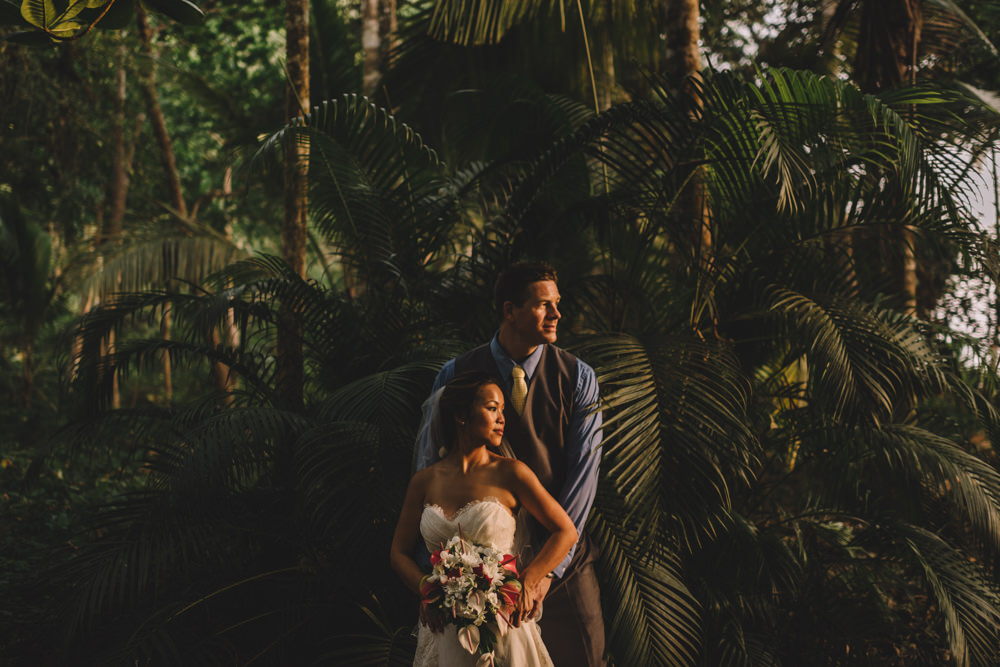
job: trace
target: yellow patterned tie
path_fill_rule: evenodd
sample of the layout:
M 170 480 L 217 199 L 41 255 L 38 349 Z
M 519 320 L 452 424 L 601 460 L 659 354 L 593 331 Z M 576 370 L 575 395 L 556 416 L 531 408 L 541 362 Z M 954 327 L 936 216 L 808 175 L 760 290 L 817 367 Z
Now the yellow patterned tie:
M 525 370 L 520 366 L 516 364 L 512 372 L 513 382 L 511 396 L 513 405 L 518 414 L 522 413 L 525 406 L 527 391 L 527 387 L 525 379 Z

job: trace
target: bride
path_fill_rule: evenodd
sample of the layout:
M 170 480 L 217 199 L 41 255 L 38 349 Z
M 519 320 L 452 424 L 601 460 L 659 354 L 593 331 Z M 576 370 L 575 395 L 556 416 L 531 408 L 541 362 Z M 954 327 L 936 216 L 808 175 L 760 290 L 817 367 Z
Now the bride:
M 488 374 L 475 372 L 458 375 L 435 396 L 430 423 L 435 442 L 442 442 L 442 460 L 415 474 L 409 485 L 393 539 L 390 556 L 392 567 L 410 589 L 419 595 L 423 572 L 412 556 L 419 537 L 432 552 L 460 532 L 464 540 L 513 554 L 517 510 L 524 507 L 550 534 L 529 564 L 519 571 L 523 589 L 508 630 L 498 642 L 495 655 L 498 664 L 520 667 L 552 667 L 535 620 L 541 601 L 540 583 L 563 559 L 577 540 L 577 531 L 567 514 L 524 463 L 495 454 L 487 447 L 498 448 L 502 441 L 504 394 Z M 423 606 L 414 667 L 455 667 L 478 664 L 476 656 L 460 648 L 454 626 L 439 627 Z

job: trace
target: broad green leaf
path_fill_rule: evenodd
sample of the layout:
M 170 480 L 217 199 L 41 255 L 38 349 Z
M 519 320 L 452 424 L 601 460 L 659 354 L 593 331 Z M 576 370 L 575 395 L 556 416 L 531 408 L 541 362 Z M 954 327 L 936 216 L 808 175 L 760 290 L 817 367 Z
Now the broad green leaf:
M 24 0 L 21 5 L 21 14 L 24 19 L 34 26 L 45 29 L 54 21 L 57 13 L 53 0 Z
M 21 15 L 30 23 L 56 37 L 70 37 L 82 28 L 82 24 L 74 19 L 95 0 L 77 0 L 68 4 L 62 11 L 58 10 L 53 0 L 25 0 L 21 6 Z
M 52 36 L 65 39 L 70 38 L 78 33 L 84 27 L 81 22 L 74 20 L 63 20 L 52 25 L 47 28 L 47 32 Z

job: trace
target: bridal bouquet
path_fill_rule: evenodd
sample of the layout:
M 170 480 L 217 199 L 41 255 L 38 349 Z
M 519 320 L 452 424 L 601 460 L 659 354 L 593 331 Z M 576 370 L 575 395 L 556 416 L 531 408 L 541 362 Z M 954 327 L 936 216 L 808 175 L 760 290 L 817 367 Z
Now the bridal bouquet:
M 444 625 L 449 624 L 456 626 L 459 644 L 471 654 L 479 654 L 486 664 L 492 663 L 494 650 L 498 638 L 506 634 L 510 615 L 515 609 L 522 587 L 516 569 L 515 557 L 492 548 L 472 543 L 456 535 L 431 555 L 432 571 L 421 580 L 422 603 L 430 616 Z

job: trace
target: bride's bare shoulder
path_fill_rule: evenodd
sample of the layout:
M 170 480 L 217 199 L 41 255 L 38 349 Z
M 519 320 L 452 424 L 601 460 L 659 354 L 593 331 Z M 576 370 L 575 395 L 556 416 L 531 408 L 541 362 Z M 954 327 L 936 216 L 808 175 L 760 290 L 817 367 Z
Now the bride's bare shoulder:
M 439 464 L 435 463 L 418 471 L 411 477 L 410 484 L 412 486 L 420 488 L 426 488 L 427 486 L 440 472 L 436 469 Z
M 503 473 L 520 477 L 526 474 L 530 475 L 534 474 L 526 464 L 516 459 L 496 455 L 495 464 Z

